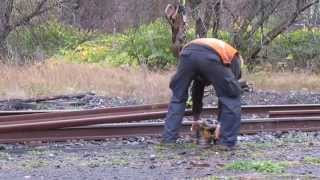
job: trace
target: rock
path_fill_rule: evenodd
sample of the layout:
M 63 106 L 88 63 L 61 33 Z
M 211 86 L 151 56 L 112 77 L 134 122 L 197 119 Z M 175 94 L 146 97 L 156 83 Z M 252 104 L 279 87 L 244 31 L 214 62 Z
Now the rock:
M 151 169 L 155 169 L 157 167 L 153 164 L 148 167 Z
M 149 158 L 152 162 L 153 161 L 156 159 L 156 155 L 152 154 L 149 156 Z
M 44 143 L 41 141 L 31 141 L 27 143 L 28 145 L 32 147 L 40 146 Z
M 51 154 L 50 152 L 49 157 L 55 157 L 56 155 L 52 153 Z
M 159 142 L 155 140 L 151 139 L 146 140 L 146 143 L 149 144 L 159 144 Z
M 195 167 L 210 167 L 210 164 L 204 161 L 199 161 L 193 160 L 195 161 L 191 161 L 190 164 L 191 165 Z
M 216 166 L 219 167 L 224 167 L 226 165 L 223 163 L 217 163 Z
M 187 151 L 184 150 L 177 153 L 179 155 L 183 155 L 187 154 Z
M 186 161 L 184 160 L 180 161 L 178 161 L 174 164 L 179 165 L 186 163 Z
M 91 163 L 87 165 L 89 166 L 87 167 L 94 168 L 99 167 L 99 164 L 97 163 Z
M 139 145 L 139 142 L 135 141 L 133 142 L 129 142 L 130 145 Z
M 130 142 L 136 142 L 138 139 L 139 138 L 133 137 L 129 137 L 127 140 Z
M 25 178 L 23 179 L 30 179 L 32 177 L 28 175 L 23 177 Z
M 86 153 L 82 156 L 85 158 L 90 156 L 90 153 Z

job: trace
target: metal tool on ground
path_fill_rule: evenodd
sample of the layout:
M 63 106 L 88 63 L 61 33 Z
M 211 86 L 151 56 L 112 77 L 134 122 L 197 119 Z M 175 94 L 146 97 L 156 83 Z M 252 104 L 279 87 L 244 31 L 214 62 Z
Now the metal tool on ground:
M 204 119 L 199 122 L 199 133 L 200 135 L 198 140 L 198 144 L 203 147 L 209 147 L 213 144 L 212 143 L 215 145 L 219 139 L 220 135 L 220 125 L 218 121 L 210 119 Z

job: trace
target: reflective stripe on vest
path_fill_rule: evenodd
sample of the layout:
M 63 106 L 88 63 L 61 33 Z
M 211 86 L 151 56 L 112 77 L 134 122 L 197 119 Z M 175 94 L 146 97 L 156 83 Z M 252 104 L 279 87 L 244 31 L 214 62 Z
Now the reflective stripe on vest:
M 187 44 L 185 47 L 190 44 L 194 44 L 205 45 L 213 49 L 221 58 L 224 64 L 230 64 L 234 57 L 238 52 L 237 50 L 227 43 L 221 40 L 213 38 L 198 38 L 200 39 L 196 39 Z

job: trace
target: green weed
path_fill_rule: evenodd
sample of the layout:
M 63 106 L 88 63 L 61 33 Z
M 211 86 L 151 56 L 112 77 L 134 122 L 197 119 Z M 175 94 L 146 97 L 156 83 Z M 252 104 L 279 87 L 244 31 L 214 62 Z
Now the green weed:
M 305 157 L 304 160 L 304 162 L 309 163 L 307 164 L 320 165 L 320 158 L 312 157 Z
M 50 163 L 46 160 L 41 160 L 36 158 L 32 158 L 34 159 L 26 160 L 26 161 L 22 163 L 22 166 L 27 169 L 32 169 L 48 166 L 49 164 Z
M 248 161 L 235 161 L 231 163 L 226 165 L 225 168 L 229 170 L 230 170 L 251 171 L 263 173 L 281 173 L 284 169 L 286 166 L 286 164 L 284 163 L 279 163 L 268 161 L 256 161 L 250 160 Z

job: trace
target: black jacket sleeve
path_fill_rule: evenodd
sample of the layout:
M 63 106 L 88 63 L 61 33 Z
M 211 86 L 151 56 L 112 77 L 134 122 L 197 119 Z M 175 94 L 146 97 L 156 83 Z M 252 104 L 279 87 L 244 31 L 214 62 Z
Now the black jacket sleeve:
M 238 56 L 231 62 L 230 67 L 236 79 L 239 80 L 241 77 L 241 61 L 239 56 Z

